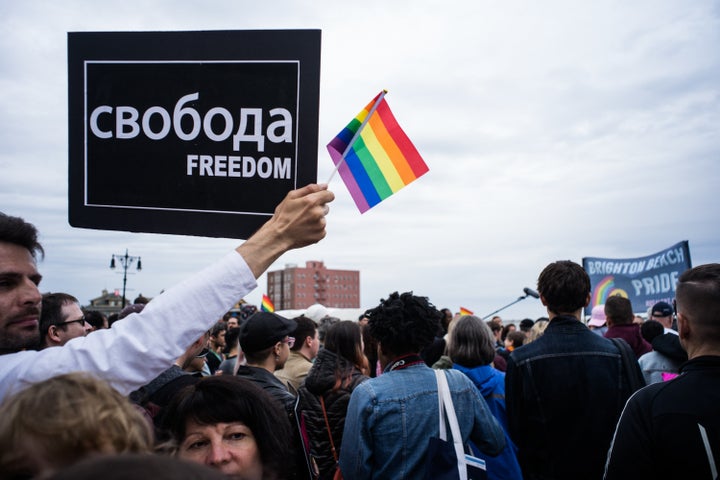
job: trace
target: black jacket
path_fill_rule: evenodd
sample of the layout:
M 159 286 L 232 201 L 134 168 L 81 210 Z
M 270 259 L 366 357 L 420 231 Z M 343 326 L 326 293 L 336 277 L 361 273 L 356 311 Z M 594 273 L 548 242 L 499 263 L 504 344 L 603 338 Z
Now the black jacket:
M 242 365 L 238 367 L 237 376 L 251 381 L 262 388 L 281 403 L 289 415 L 294 411 L 295 398 L 286 388 L 282 381 L 266 370 L 262 368 L 252 366 Z
M 642 389 L 630 398 L 618 424 L 609 455 L 605 475 L 606 479 L 656 480 L 685 478 L 690 479 L 713 478 L 712 471 L 720 466 L 720 356 L 705 356 L 693 359 L 681 366 L 679 376 L 671 381 L 652 384 Z
M 310 440 L 312 452 L 318 464 L 320 472 L 320 479 L 332 478 L 336 464 L 333 456 L 322 409 L 319 397 L 323 397 L 335 448 L 339 456 L 347 408 L 351 394 L 355 387 L 368 378 L 343 358 L 328 350 L 321 349 L 304 383 L 300 388 L 300 403 L 305 419 Z M 335 374 L 336 364 L 343 371 L 350 368 L 352 372 L 348 384 L 333 391 L 336 380 Z
M 633 392 L 619 351 L 613 342 L 594 333 L 574 317 L 559 316 L 553 318 L 542 336 L 530 343 L 517 348 L 511 354 L 507 364 L 505 397 L 510 436 L 518 447 L 518 457 L 525 480 L 540 479 L 597 480 L 601 478 L 614 429 L 623 407 Z

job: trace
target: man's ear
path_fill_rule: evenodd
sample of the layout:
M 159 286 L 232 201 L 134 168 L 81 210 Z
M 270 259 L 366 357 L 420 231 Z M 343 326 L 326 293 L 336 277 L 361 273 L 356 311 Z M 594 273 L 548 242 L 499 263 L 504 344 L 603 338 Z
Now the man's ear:
M 541 293 L 540 298 L 541 302 L 543 306 L 547 307 L 547 303 L 545 298 Z
M 588 292 L 584 306 L 585 307 L 587 307 L 589 304 L 591 300 L 591 294 L 589 293 Z
M 692 333 L 691 324 L 687 318 L 683 313 L 678 313 L 677 318 L 678 334 L 681 339 L 688 339 Z
M 51 325 L 48 329 L 47 338 L 54 342 L 58 342 L 58 343 L 62 341 L 58 334 L 58 326 L 55 325 Z
M 307 347 L 311 347 L 313 342 L 314 338 L 313 336 L 306 336 L 305 340 L 305 344 Z

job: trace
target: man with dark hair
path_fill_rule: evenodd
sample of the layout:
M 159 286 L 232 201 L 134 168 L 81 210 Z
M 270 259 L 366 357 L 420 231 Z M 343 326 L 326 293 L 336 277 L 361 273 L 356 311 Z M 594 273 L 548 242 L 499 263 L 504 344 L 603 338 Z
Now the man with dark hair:
M 293 318 L 297 325 L 292 335 L 295 339 L 295 343 L 290 349 L 290 355 L 284 366 L 275 372 L 275 376 L 285 383 L 290 391 L 297 394 L 299 387 L 304 381 L 318 353 L 320 345 L 318 330 L 314 321 L 304 316 Z
M 637 359 L 652 350 L 651 345 L 642 337 L 639 325 L 634 323 L 634 314 L 632 310 L 632 305 L 629 299 L 618 295 L 614 295 L 607 298 L 604 308 L 608 328 L 604 335 L 607 338 L 621 338 L 631 347 Z
M 606 453 L 611 441 L 614 426 L 627 399 L 632 393 L 619 351 L 611 341 L 591 332 L 582 322 L 583 309 L 589 303 L 591 286 L 589 277 L 580 265 L 570 261 L 558 261 L 547 266 L 538 277 L 538 290 L 541 301 L 547 310 L 550 322 L 543 335 L 532 342 L 512 352 L 508 360 L 506 379 L 506 402 L 510 433 L 518 448 L 518 458 L 526 480 L 546 478 L 559 479 L 598 479 L 602 477 Z
M 277 207 L 274 214 L 254 235 L 220 260 L 183 283 L 157 297 L 141 312 L 132 314 L 109 329 L 99 331 L 58 348 L 32 351 L 26 349 L 36 344 L 39 336 L 38 322 L 40 317 L 41 297 L 38 287 L 42 276 L 37 272 L 36 253 L 42 253 L 35 227 L 21 219 L 0 213 L 0 354 L 4 354 L 0 360 L 0 401 L 6 395 L 30 384 L 64 373 L 75 371 L 90 371 L 103 378 L 121 393 L 127 394 L 150 381 L 164 370 L 241 298 L 256 287 L 256 279 L 286 251 L 319 242 L 326 234 L 326 218 L 333 195 L 325 185 L 308 185 L 288 193 Z
M 432 341 L 438 330 L 442 314 L 424 297 L 413 296 L 411 292 L 400 294 L 392 294 L 377 307 L 367 312 L 370 335 L 378 341 L 378 356 L 385 373 L 367 380 L 354 389 L 348 406 L 339 461 L 344 478 L 361 479 L 373 478 L 402 479 L 416 479 L 425 477 L 429 437 L 439 436 L 439 417 L 437 381 L 434 371 L 425 364 L 418 353 Z M 471 439 L 481 451 L 491 456 L 497 455 L 505 446 L 504 433 L 490 411 L 485 401 L 469 378 L 457 370 L 446 370 L 447 378 L 464 445 Z
M 210 374 L 214 374 L 224 359 L 223 353 L 222 353 L 226 345 L 226 336 L 228 328 L 226 322 L 220 319 L 211 329 L 207 345 L 208 353 L 206 360 L 207 367 L 209 368 Z
M 288 412 L 292 411 L 295 401 L 295 397 L 278 378 L 274 377 L 274 372 L 284 366 L 290 354 L 290 347 L 295 343 L 296 339 L 290 336 L 296 328 L 296 323 L 275 313 L 261 311 L 248 318 L 241 328 L 239 341 L 247 363 L 238 367 L 236 375 L 256 383 L 284 405 Z
M 0 212 L 0 354 L 36 348 L 39 340 L 38 322 L 42 298 L 37 286 L 42 278 L 36 268 L 37 255 L 44 256 L 44 251 L 38 240 L 38 233 L 34 226 L 17 217 L 13 217 Z
M 73 338 L 86 336 L 92 330 L 92 326 L 87 322 L 77 300 L 74 296 L 64 293 L 47 293 L 42 295 L 42 314 L 39 325 L 40 337 L 40 349 L 44 348 L 63 345 Z
M 717 478 L 720 461 L 720 348 L 720 263 L 699 266 L 686 271 L 679 278 L 676 291 L 677 322 L 680 342 L 688 354 L 689 361 L 680 367 L 680 375 L 672 381 L 653 384 L 641 390 L 629 400 L 620 419 L 609 454 L 605 475 L 605 479 L 649 479 L 656 480 L 686 478 L 690 479 Z
M 240 345 L 248 364 L 238 366 L 236 375 L 254 383 L 267 392 L 283 406 L 293 427 L 293 439 L 295 446 L 295 479 L 310 479 L 313 468 L 309 454 L 309 447 L 304 440 L 302 414 L 299 409 L 299 400 L 295 394 L 290 392 L 280 379 L 274 375 L 275 371 L 282 368 L 290 356 L 290 349 L 297 340 L 291 336 L 297 328 L 297 323 L 275 313 L 261 311 L 248 318 L 241 328 L 240 337 Z

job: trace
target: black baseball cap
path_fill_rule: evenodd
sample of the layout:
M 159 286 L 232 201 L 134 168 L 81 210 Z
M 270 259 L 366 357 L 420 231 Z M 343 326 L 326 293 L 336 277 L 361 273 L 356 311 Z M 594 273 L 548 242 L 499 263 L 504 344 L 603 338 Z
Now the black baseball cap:
M 240 337 L 240 346 L 244 352 L 252 353 L 261 351 L 270 347 L 287 336 L 294 332 L 297 327 L 296 322 L 271 312 L 257 312 L 248 318 L 241 328 Z
M 664 317 L 671 316 L 673 313 L 673 309 L 671 305 L 662 301 L 655 304 L 652 308 L 651 312 L 651 316 Z

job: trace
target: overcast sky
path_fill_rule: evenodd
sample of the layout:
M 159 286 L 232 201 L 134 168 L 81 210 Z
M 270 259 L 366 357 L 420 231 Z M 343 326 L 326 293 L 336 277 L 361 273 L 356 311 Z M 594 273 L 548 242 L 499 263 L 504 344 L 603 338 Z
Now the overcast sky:
M 72 292 L 84 304 L 105 290 L 122 289 L 122 275 L 109 269 L 110 256 L 126 251 L 143 258 L 143 271 L 128 277 L 128 297 L 157 295 L 239 244 L 234 240 L 76 229 L 69 226 L 67 207 L 67 31 L 118 31 L 321 28 L 322 32 L 318 181 L 327 181 L 333 166 L 324 146 L 383 87 L 393 112 L 431 169 L 426 175 L 361 216 L 338 175 L 331 184 L 337 200 L 331 205 L 327 238 L 318 245 L 285 254 L 270 270 L 321 259 L 328 268 L 361 270 L 361 306 L 371 307 L 390 292 L 411 290 L 457 312 L 461 305 L 483 316 L 518 298 L 524 287 L 535 288 L 538 274 L 550 261 L 588 257 L 641 257 L 688 239 L 693 265 L 718 261 L 720 250 L 720 66 L 720 2 L 707 0 L 595 1 L 382 1 L 344 2 L 335 0 L 295 1 L 66 1 L 0 0 L 0 211 L 25 218 L 39 228 L 47 255 L 39 268 L 44 277 L 40 290 Z M 538 317 L 546 313 L 538 300 L 528 298 L 502 312 L 504 318 Z M 247 300 L 258 305 L 267 285 L 264 275 Z M 134 172 L 119 172 L 131 185 Z

